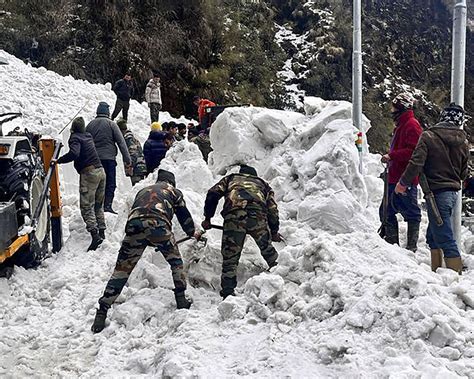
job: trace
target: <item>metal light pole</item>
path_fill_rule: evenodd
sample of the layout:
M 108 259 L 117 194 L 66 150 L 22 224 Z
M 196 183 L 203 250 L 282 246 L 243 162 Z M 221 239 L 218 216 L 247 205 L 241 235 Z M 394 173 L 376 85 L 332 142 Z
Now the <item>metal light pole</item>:
M 454 8 L 453 17 L 453 31 L 452 54 L 451 85 L 451 102 L 464 107 L 465 79 L 466 38 L 467 14 L 467 7 L 466 0 L 457 0 Z M 454 236 L 460 248 L 461 221 L 462 211 L 462 192 L 459 190 L 458 200 L 453 213 L 453 226 Z
M 362 141 L 363 137 L 362 122 L 362 65 L 361 20 L 361 0 L 353 0 L 353 48 L 352 71 L 352 113 L 353 125 L 359 129 L 358 141 L 360 136 L 359 159 L 359 170 L 362 174 Z

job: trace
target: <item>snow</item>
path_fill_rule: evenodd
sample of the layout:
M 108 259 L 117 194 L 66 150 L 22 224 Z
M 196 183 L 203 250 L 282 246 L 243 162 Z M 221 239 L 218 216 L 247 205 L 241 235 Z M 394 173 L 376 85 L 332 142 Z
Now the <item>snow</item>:
M 109 313 L 107 327 L 101 334 L 93 335 L 90 330 L 98 300 L 113 269 L 123 233 L 126 216 L 137 190 L 155 181 L 152 175 L 133 189 L 120 169 L 115 204 L 118 215 L 107 214 L 107 240 L 96 252 L 85 252 L 89 241 L 78 207 L 77 178 L 71 166 L 61 166 L 65 238 L 65 247 L 34 270 L 17 269 L 11 279 L 0 279 L 0 375 L 7 377 L 248 377 L 404 377 L 443 378 L 474 377 L 474 288 L 472 274 L 474 260 L 470 254 L 463 254 L 468 270 L 461 276 L 442 267 L 432 274 L 429 265 L 429 252 L 421 236 L 417 254 L 387 244 L 377 236 L 378 208 L 382 195 L 379 157 L 364 151 L 364 175 L 358 174 L 358 154 L 354 144 L 357 131 L 350 121 L 350 103 L 306 98 L 306 114 L 252 107 L 226 109 L 217 119 L 210 136 L 214 149 L 207 167 L 196 146 L 185 141 L 174 145 L 161 166 L 174 172 L 196 223 L 201 221 L 206 190 L 239 163 L 252 164 L 273 187 L 281 214 L 281 233 L 287 241 L 275 244 L 280 254 L 279 265 L 268 272 L 253 240 L 247 240 L 239 267 L 237 296 L 221 301 L 219 291 L 221 231 L 209 231 L 207 246 L 190 241 L 180 245 L 189 278 L 189 293 L 194 302 L 190 310 L 175 310 L 170 271 L 160 253 L 147 249 L 118 300 Z M 94 85 L 30 67 L 0 50 L 0 57 L 11 64 L 0 67 L 4 95 L 0 100 L 0 111 L 23 111 L 23 119 L 10 123 L 9 128 L 22 125 L 55 136 L 85 102 L 81 115 L 89 122 L 99 101 L 115 102 L 108 85 Z M 132 100 L 130 111 L 130 127 L 143 143 L 148 133 L 148 108 Z M 472 246 L 472 233 L 463 229 L 465 248 Z M 170 115 L 161 112 L 160 119 L 169 121 Z M 177 226 L 177 239 L 184 234 Z M 213 222 L 222 223 L 220 215 Z

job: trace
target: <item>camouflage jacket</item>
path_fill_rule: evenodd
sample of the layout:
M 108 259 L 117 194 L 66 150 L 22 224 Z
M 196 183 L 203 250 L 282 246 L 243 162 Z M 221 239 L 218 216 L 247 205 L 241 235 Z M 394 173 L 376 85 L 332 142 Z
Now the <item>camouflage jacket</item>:
M 204 135 L 198 135 L 198 136 L 191 138 L 190 141 L 191 142 L 196 144 L 201 152 L 205 161 L 206 161 L 207 163 L 209 154 L 213 151 L 209 137 Z
M 157 218 L 166 222 L 171 230 L 172 220 L 175 213 L 180 224 L 187 235 L 192 236 L 195 231 L 194 222 L 191 215 L 186 206 L 182 192 L 166 182 L 157 182 L 156 184 L 146 187 L 138 192 L 129 215 L 128 220 L 139 218 Z
M 139 141 L 138 141 L 130 130 L 127 130 L 124 135 L 124 137 L 131 159 L 133 170 L 133 176 L 142 176 L 147 174 L 147 170 L 142 147 Z
M 245 174 L 232 174 L 225 177 L 221 180 L 209 190 L 206 198 L 205 205 L 204 214 L 206 218 L 213 218 L 220 198 L 225 196 L 225 201 L 223 210 L 221 214 L 224 216 L 230 212 L 237 209 L 255 209 L 264 211 L 267 215 L 268 224 L 273 234 L 279 231 L 279 221 L 278 208 L 274 198 L 274 193 L 270 186 L 261 178 Z

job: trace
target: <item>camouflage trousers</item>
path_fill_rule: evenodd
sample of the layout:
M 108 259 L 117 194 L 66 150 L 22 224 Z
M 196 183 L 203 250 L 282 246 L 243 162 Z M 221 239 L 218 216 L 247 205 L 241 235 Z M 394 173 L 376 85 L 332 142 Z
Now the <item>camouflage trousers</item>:
M 103 205 L 104 205 L 105 187 L 105 182 L 106 178 L 104 168 L 96 168 L 80 174 L 80 208 L 83 219 L 86 224 L 86 228 L 89 232 L 93 232 L 99 229 L 106 229 Z
M 224 218 L 224 227 L 221 252 L 222 252 L 223 260 L 221 282 L 221 296 L 227 296 L 233 292 L 237 284 L 237 269 L 239 261 L 244 244 L 246 234 L 251 235 L 260 249 L 261 253 L 267 264 L 272 265 L 278 259 L 278 253 L 271 243 L 271 237 L 268 225 L 266 213 L 262 210 L 255 209 L 245 209 L 229 212 Z
M 127 282 L 132 271 L 138 262 L 147 246 L 152 246 L 158 248 L 170 266 L 175 287 L 174 292 L 183 292 L 186 288 L 186 280 L 183 268 L 183 261 L 180 254 L 173 235 L 167 223 L 161 220 L 148 218 L 144 219 L 136 218 L 128 221 L 126 227 L 126 234 L 121 246 L 114 271 L 106 286 L 103 296 L 99 300 L 99 304 L 108 309 L 113 304 Z

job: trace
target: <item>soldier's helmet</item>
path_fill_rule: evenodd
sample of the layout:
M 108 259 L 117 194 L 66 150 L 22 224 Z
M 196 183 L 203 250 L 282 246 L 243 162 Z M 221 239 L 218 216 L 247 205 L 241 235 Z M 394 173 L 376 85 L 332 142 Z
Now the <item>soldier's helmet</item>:
M 175 177 L 173 173 L 169 171 L 163 169 L 159 169 L 158 173 L 157 182 L 158 182 L 162 181 L 167 182 L 175 187 L 176 185 Z
M 242 165 L 241 164 L 239 173 L 244 174 L 255 176 L 258 176 L 256 169 L 250 166 L 246 165 Z

